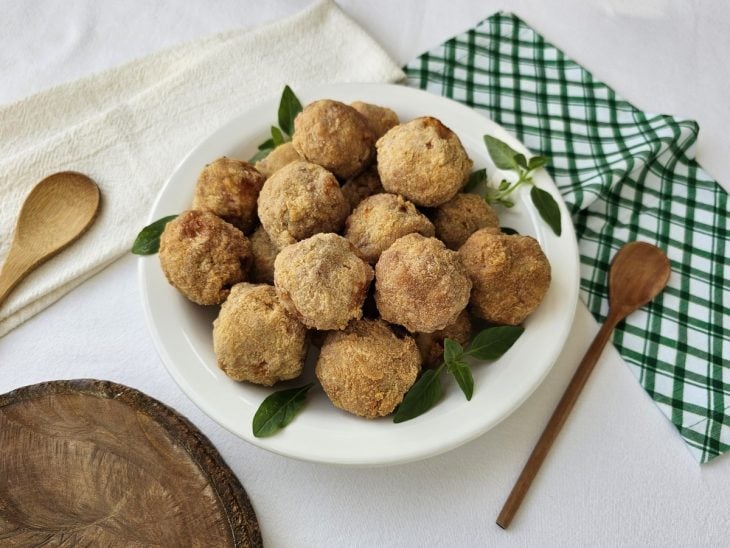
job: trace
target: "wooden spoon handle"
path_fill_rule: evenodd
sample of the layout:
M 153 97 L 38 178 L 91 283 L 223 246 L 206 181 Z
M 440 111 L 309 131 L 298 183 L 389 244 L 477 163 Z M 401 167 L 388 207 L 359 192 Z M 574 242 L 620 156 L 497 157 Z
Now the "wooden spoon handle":
M 614 329 L 622 317 L 610 312 L 575 372 L 568 386 L 531 454 L 501 511 L 497 519 L 496 523 L 504 529 L 508 527 L 521 504 L 529 488 L 577 400 Z
M 0 307 L 10 293 L 15 287 L 36 265 L 20 258 L 18 254 L 14 253 L 12 246 L 5 262 L 0 270 Z

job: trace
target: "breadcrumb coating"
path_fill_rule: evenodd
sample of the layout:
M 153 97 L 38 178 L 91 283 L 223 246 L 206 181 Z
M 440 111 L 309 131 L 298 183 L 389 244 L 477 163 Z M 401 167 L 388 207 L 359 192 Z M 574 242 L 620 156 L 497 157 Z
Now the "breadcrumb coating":
M 408 335 L 397 337 L 382 320 L 357 320 L 350 323 L 345 330 L 328 333 L 321 348 L 316 367 L 316 374 L 326 394 L 335 406 L 353 414 L 370 419 L 387 415 L 393 411 L 416 380 L 420 367 L 421 358 L 414 340 Z
M 442 329 L 454 322 L 459 314 L 467 306 L 472 285 L 456 252 L 447 249 L 440 240 L 413 233 L 399 239 L 383 252 L 375 268 L 376 288 L 375 299 L 382 318 L 389 322 L 401 325 L 413 333 L 420 332 L 430 333 Z
M 268 178 L 281 168 L 295 161 L 301 160 L 301 158 L 294 148 L 292 142 L 288 142 L 278 146 L 264 158 L 255 163 L 256 169 Z
M 390 129 L 400 123 L 398 116 L 392 109 L 360 101 L 356 101 L 350 104 L 356 110 L 366 119 L 370 127 L 373 131 L 376 139 L 381 137 Z
M 280 248 L 321 232 L 338 232 L 342 227 L 349 212 L 349 206 L 341 192 L 339 184 L 332 174 L 318 165 L 303 161 L 296 161 L 285 166 L 272 175 L 265 183 L 260 193 L 258 203 L 258 212 L 261 222 L 273 243 Z
M 279 250 L 271 241 L 268 235 L 262 226 L 258 226 L 250 238 L 252 253 L 252 263 L 249 273 L 249 277 L 252 282 L 261 283 L 265 283 L 273 285 L 274 269 L 274 262 Z
M 351 209 L 355 209 L 360 202 L 367 197 L 376 194 L 384 192 L 377 170 L 377 166 L 371 166 L 360 174 L 348 180 L 341 188 L 343 195 L 350 205 Z
M 280 300 L 289 311 L 297 316 L 306 326 L 320 330 L 344 329 L 350 320 L 362 318 L 362 306 L 373 277 L 373 269 L 357 255 L 356 250 L 348 240 L 336 234 L 323 233 L 286 247 L 276 256 L 274 276 L 275 284 Z
M 416 232 L 429 237 L 434 236 L 435 230 L 433 225 L 426 216 L 420 213 L 412 203 L 397 195 L 382 193 L 368 197 L 362 201 L 346 220 L 344 236 L 357 248 L 361 256 L 372 265 L 377 262 L 382 252 L 392 245 L 396 240 L 408 234 Z
M 550 265 L 538 242 L 530 236 L 497 234 L 494 230 L 487 228 L 474 232 L 459 250 L 459 255 L 467 270 L 473 285 L 470 301 L 472 313 L 495 324 L 517 325 L 523 322 L 541 303 L 549 287 L 551 279 L 551 270 Z
M 307 329 L 293 315 L 289 314 L 281 304 L 273 286 L 242 283 L 234 286 L 213 325 L 213 343 L 218 365 L 225 374 L 236 381 L 247 381 L 269 387 L 279 381 L 297 378 L 302 372 L 307 346 Z
M 437 237 L 443 241 L 447 247 L 453 250 L 458 250 L 468 238 L 472 234 L 479 229 L 489 227 L 499 227 L 499 219 L 495 210 L 479 195 L 460 193 L 449 201 L 437 208 L 432 217 Z
M 221 157 L 204 167 L 198 178 L 193 199 L 192 208 L 208 210 L 245 233 L 250 232 L 257 223 L 256 209 L 258 196 L 266 178 L 249 163 L 226 157 Z
M 422 117 L 394 127 L 376 142 L 378 171 L 384 188 L 387 192 L 400 194 L 419 206 L 436 207 L 453 198 L 466 182 L 473 165 L 456 134 L 435 118 L 429 117 Z
M 184 212 L 167 224 L 160 238 L 159 257 L 162 269 L 168 281 L 190 300 L 200 305 L 210 305 L 219 304 L 225 300 L 229 293 L 231 286 L 244 280 L 251 261 L 251 244 L 240 230 L 208 211 L 190 210 Z
M 444 341 L 447 338 L 454 340 L 463 346 L 467 344 L 471 338 L 472 324 L 468 313 L 465 309 L 458 316 L 455 322 L 447 326 L 443 329 L 430 333 L 419 333 L 415 334 L 415 339 L 423 360 L 424 367 L 436 367 L 443 361 Z
M 299 155 L 308 161 L 322 166 L 344 181 L 352 177 L 363 170 L 373 160 L 375 136 L 366 119 L 355 109 L 338 101 L 328 100 L 320 100 L 309 104 L 297 116 L 294 123 L 295 127 L 292 143 Z

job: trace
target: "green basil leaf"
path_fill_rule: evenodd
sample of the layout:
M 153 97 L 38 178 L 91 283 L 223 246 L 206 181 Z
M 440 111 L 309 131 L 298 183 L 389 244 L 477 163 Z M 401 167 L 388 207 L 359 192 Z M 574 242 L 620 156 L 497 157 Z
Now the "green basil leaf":
M 498 189 L 499 191 L 503 191 L 509 188 L 510 184 L 508 181 L 504 180 L 502 180 L 499 185 Z
M 484 135 L 484 141 L 491 159 L 498 168 L 508 170 L 515 170 L 518 166 L 515 158 L 519 153 L 513 149 L 508 145 L 500 140 L 488 135 Z
M 504 226 L 500 228 L 502 233 L 509 235 L 519 235 L 518 231 L 512 228 Z
M 537 169 L 546 165 L 548 161 L 547 157 L 541 156 L 535 156 L 529 159 L 527 168 L 531 171 Z
M 487 181 L 486 169 L 484 168 L 474 171 L 469 177 L 468 181 L 463 190 L 463 192 L 472 192 L 475 190 Z
M 444 341 L 444 361 L 448 363 L 448 362 L 461 359 L 464 351 L 463 347 L 456 341 L 447 337 Z
M 534 204 L 541 216 L 557 236 L 561 236 L 561 217 L 560 210 L 556 201 L 550 193 L 533 185 L 530 195 Z
M 271 126 L 271 130 L 272 140 L 274 144 L 274 147 L 278 147 L 286 142 L 286 140 L 282 132 L 279 128 L 275 126 Z
M 260 150 L 249 159 L 249 163 L 254 164 L 259 161 L 262 160 L 268 156 L 268 154 L 272 152 L 273 148 L 269 148 L 271 149 L 262 149 Z
M 265 398 L 254 415 L 252 426 L 253 433 L 255 437 L 267 437 L 272 435 L 289 424 L 304 405 L 309 389 L 313 386 L 313 382 L 301 387 L 279 391 L 272 394 Z
M 280 102 L 278 112 L 278 120 L 279 126 L 287 135 L 292 136 L 294 131 L 294 120 L 299 112 L 302 110 L 302 105 L 290 87 L 286 85 L 283 91 Z
M 435 370 L 429 368 L 416 382 L 406 394 L 403 400 L 396 411 L 394 418 L 394 423 L 404 422 L 412 419 L 424 413 L 433 407 L 441 397 L 442 393 L 442 389 L 439 377 L 442 367 Z
M 486 360 L 498 358 L 504 354 L 524 332 L 524 328 L 520 326 L 501 326 L 489 328 L 483 330 L 475 336 L 466 353 L 478 359 Z
M 272 149 L 276 146 L 273 139 L 269 137 L 269 139 L 262 143 L 257 147 L 259 151 L 260 150 Z
M 458 360 L 451 362 L 447 362 L 447 369 L 451 375 L 453 375 L 465 396 L 468 401 L 472 398 L 474 387 L 474 380 L 469 366 L 463 361 Z
M 519 153 L 515 155 L 514 159 L 517 165 L 523 168 L 527 169 L 528 165 L 526 157 L 523 154 Z
M 137 236 L 131 249 L 131 253 L 139 255 L 148 255 L 158 253 L 160 242 L 160 237 L 167 223 L 177 217 L 177 215 L 171 215 L 160 219 L 143 228 Z

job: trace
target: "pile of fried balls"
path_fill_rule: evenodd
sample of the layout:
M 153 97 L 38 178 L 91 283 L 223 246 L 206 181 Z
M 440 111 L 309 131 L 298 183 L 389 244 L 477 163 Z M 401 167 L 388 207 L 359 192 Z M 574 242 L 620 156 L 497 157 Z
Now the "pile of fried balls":
M 224 156 L 204 167 L 197 181 L 192 207 L 167 224 L 161 237 L 159 259 L 168 281 L 191 301 L 200 305 L 222 305 L 213 326 L 213 343 L 218 365 L 231 379 L 269 386 L 301 375 L 310 341 L 320 348 L 315 373 L 332 404 L 355 415 L 374 419 L 394 411 L 423 368 L 439 365 L 447 336 L 465 345 L 472 332 L 471 314 L 494 325 L 518 325 L 539 306 L 550 284 L 551 268 L 537 241 L 529 236 L 503 234 L 496 213 L 480 196 L 462 192 L 473 166 L 457 135 L 435 118 L 421 117 L 402 123 L 391 109 L 360 102 L 349 105 L 333 100 L 318 100 L 306 106 L 295 119 L 292 141 L 281 145 L 254 165 Z

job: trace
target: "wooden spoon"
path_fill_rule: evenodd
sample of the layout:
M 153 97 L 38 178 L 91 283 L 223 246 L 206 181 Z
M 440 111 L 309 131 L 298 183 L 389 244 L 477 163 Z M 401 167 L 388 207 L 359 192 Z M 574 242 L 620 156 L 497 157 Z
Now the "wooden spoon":
M 615 327 L 631 313 L 649 302 L 663 290 L 668 282 L 671 270 L 670 264 L 664 252 L 652 245 L 644 242 L 632 242 L 623 246 L 615 256 L 611 265 L 609 285 L 609 314 L 578 367 L 567 388 L 531 454 L 498 517 L 496 523 L 504 529 L 508 527 L 524 498 L 530 486 L 566 420 L 587 380 L 599 358 Z
M 69 171 L 54 174 L 44 179 L 35 186 L 27 197 L 21 208 L 10 250 L 0 273 L 0 306 L 19 282 L 38 266 L 59 252 L 79 237 L 91 225 L 98 211 L 100 202 L 100 192 L 95 182 L 83 174 Z

